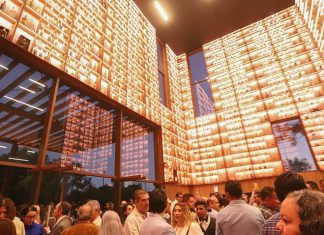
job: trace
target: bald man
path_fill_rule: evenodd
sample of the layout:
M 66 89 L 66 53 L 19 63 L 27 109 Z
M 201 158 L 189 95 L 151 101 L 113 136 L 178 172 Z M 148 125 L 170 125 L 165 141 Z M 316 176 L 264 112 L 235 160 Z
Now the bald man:
M 62 233 L 62 235 L 98 235 L 99 231 L 98 227 L 95 225 L 91 223 L 92 211 L 91 205 L 85 204 L 79 208 L 78 213 L 78 219 L 76 224 L 69 228 L 65 229 Z

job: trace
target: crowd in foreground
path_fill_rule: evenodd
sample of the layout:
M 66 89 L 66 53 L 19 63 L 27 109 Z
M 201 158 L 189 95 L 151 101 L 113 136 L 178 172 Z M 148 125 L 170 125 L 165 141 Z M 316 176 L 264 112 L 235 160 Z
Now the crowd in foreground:
M 72 207 L 70 203 L 63 201 L 55 205 L 53 213 L 46 216 L 45 226 L 39 218 L 39 208 L 35 205 L 25 205 L 18 212 L 12 199 L 0 197 L 0 235 L 169 235 L 266 235 L 324 235 L 324 179 L 320 180 L 321 190 L 314 181 L 304 181 L 303 177 L 292 172 L 287 172 L 278 176 L 274 183 L 274 187 L 270 186 L 263 187 L 260 191 L 256 188 L 252 193 L 250 200 L 242 192 L 241 184 L 237 181 L 230 181 L 225 184 L 225 197 L 217 193 L 211 193 L 208 198 L 190 194 L 177 193 L 174 202 L 169 201 L 164 190 L 158 189 L 148 192 L 139 188 L 134 194 L 134 201 L 121 203 L 123 207 L 119 215 L 111 206 L 102 215 L 99 202 L 95 200 L 91 200 L 79 207 L 75 217 L 71 211 Z M 51 215 L 54 219 L 54 223 L 50 223 Z

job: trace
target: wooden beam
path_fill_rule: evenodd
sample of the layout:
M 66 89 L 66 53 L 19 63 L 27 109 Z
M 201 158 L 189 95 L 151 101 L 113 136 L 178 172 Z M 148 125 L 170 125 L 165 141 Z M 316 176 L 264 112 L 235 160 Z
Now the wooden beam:
M 69 171 L 73 170 L 73 166 L 71 165 L 65 166 L 63 167 L 59 164 L 49 164 L 47 165 L 46 165 L 42 167 L 41 168 L 37 167 L 32 170 L 33 172 L 46 171 Z
M 59 86 L 60 81 L 60 77 L 55 78 L 53 81 L 48 104 L 48 109 L 45 118 L 44 124 L 44 128 L 42 132 L 42 139 L 39 150 L 39 157 L 37 165 L 38 169 L 44 167 L 47 153 L 47 148 L 50 136 L 50 132 L 51 130 L 55 107 L 57 94 Z M 42 179 L 43 171 L 41 171 L 37 174 L 36 178 L 34 195 L 33 199 L 34 203 L 38 204 Z
M 35 72 L 35 70 L 34 69 L 30 69 L 28 70 L 21 75 L 10 84 L 3 89 L 2 89 L 0 93 L 0 97 L 2 97 L 9 92 L 15 88 L 18 84 L 22 82 Z
M 5 161 L 1 161 L 0 159 L 0 165 L 9 166 L 16 167 L 25 168 L 29 168 L 33 169 L 36 168 L 36 165 L 21 163 L 11 162 Z
M 10 113 L 10 117 L 12 117 L 12 114 L 17 115 L 22 117 L 27 118 L 36 122 L 42 122 L 44 119 L 41 117 L 36 115 L 29 112 L 24 111 L 19 109 L 13 108 L 5 104 L 0 103 L 0 110 L 5 111 L 9 113 Z
M 120 179 L 121 175 L 121 163 L 122 155 L 121 157 L 122 151 L 122 119 L 123 113 L 120 109 L 119 111 L 118 109 L 116 119 L 116 124 L 115 128 L 116 132 L 115 143 L 115 176 Z M 121 198 L 121 184 L 120 180 L 118 180 L 114 182 L 114 202 L 115 210 L 119 212 L 120 208 L 118 208 L 120 204 Z
M 4 69 L 1 73 L 0 71 L 0 79 L 1 79 L 9 73 L 13 68 L 19 64 L 19 61 L 15 60 L 14 60 L 7 66 L 8 70 Z

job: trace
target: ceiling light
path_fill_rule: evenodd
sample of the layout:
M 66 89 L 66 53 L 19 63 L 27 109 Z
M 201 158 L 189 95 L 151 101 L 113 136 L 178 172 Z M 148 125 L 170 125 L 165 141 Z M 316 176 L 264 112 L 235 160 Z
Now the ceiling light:
M 0 145 L 0 148 L 2 148 L 6 149 L 7 147 L 8 146 L 4 146 Z
M 9 157 L 10 161 L 11 160 L 23 161 L 27 162 L 30 160 L 18 158 Z
M 0 64 L 0 67 L 6 69 L 4 70 L 9 70 L 8 67 L 4 66 L 5 65 Z
M 39 108 L 35 106 L 29 104 L 19 100 L 6 96 L 3 96 L 6 98 L 22 104 L 32 108 L 36 109 L 40 111 L 44 111 L 44 109 Z
M 30 81 L 35 83 L 43 87 L 46 87 L 46 85 L 37 81 L 33 80 L 34 79 L 29 79 Z
M 162 17 L 164 21 L 168 21 L 168 16 L 165 11 L 157 0 L 156 2 L 155 0 L 154 4 L 159 13 Z
M 35 153 L 35 151 L 29 150 L 26 151 L 29 153 Z
M 18 87 L 29 92 L 35 94 L 35 91 L 33 91 L 27 88 L 20 86 Z

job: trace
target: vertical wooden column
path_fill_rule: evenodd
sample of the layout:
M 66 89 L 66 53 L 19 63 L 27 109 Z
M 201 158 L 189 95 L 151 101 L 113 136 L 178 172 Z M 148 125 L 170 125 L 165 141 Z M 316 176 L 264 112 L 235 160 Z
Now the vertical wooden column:
M 157 127 L 159 128 L 155 128 L 153 136 L 154 136 L 154 145 L 155 171 L 155 179 L 158 185 L 159 184 L 163 184 L 164 182 L 164 165 L 163 160 L 162 141 L 162 132 L 161 127 Z
M 64 200 L 65 193 L 67 185 L 67 174 L 63 173 L 62 174 L 62 181 L 60 195 L 60 202 Z
M 47 113 L 46 112 L 44 123 L 44 128 L 42 133 L 42 137 L 40 146 L 38 163 L 37 164 L 37 168 L 42 168 L 45 164 L 47 149 L 52 123 L 53 118 L 55 109 L 56 98 L 59 86 L 60 79 L 58 76 L 55 80 L 54 78 L 50 94 Z M 32 203 L 37 204 L 39 200 L 39 197 L 42 180 L 43 171 L 42 170 L 38 172 L 37 171 L 35 178 L 35 187 L 34 194 L 32 197 Z
M 9 196 L 10 191 L 10 187 L 12 187 L 12 168 L 8 166 L 2 166 L 4 167 L 3 178 L 3 182 L 1 186 L 1 189 L 0 194 L 2 194 L 4 196 Z
M 117 110 L 116 122 L 116 126 L 115 151 L 115 173 L 116 179 L 114 182 L 114 209 L 119 212 L 119 204 L 121 200 L 121 183 L 120 179 L 121 175 L 121 164 L 122 144 L 122 115 L 123 115 L 121 110 Z

